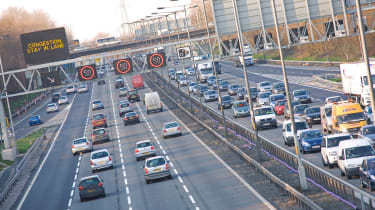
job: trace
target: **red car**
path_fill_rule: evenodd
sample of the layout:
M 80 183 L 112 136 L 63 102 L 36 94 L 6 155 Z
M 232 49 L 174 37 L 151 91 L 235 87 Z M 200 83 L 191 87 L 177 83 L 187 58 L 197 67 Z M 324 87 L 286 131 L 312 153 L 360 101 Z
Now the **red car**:
M 287 104 L 287 100 L 285 99 L 281 100 L 276 101 L 274 108 L 274 110 L 277 115 L 281 115 L 284 114 L 285 105 Z
M 136 75 L 132 77 L 132 81 L 133 89 L 139 89 L 144 88 L 144 83 L 141 75 Z

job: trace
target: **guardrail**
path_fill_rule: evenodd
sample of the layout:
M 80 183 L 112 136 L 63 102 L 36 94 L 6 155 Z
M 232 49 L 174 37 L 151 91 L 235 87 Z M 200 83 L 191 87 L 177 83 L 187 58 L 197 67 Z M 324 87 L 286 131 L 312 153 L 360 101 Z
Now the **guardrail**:
M 328 193 L 345 203 L 346 203 L 354 208 L 369 209 L 374 208 L 375 196 L 343 180 L 305 160 L 302 161 L 309 181 Z M 297 172 L 297 158 L 295 154 L 280 146 L 260 136 L 260 141 L 264 151 L 273 157 L 280 160 L 293 170 Z M 167 81 L 159 74 L 154 72 L 153 75 L 155 77 L 154 82 L 158 82 L 158 85 L 168 92 L 177 101 L 189 103 L 190 101 L 189 97 L 185 91 L 182 91 L 172 84 Z M 245 140 L 249 140 L 249 143 L 255 145 L 255 135 L 253 131 L 228 118 L 226 124 L 227 129 L 234 134 L 240 136 Z M 206 114 L 203 118 L 198 114 L 197 117 L 204 121 L 206 117 L 209 118 L 217 124 L 211 127 L 223 127 L 223 121 L 220 115 L 212 109 L 202 105 L 202 113 Z M 196 110 L 200 109 L 199 101 L 192 99 L 192 105 Z
M 342 62 L 324 61 L 290 61 L 288 60 L 284 62 L 286 65 L 299 66 L 313 66 L 330 67 L 339 67 Z M 255 64 L 256 63 L 263 64 L 274 64 L 281 65 L 281 61 L 279 60 L 274 60 L 258 59 L 254 59 Z

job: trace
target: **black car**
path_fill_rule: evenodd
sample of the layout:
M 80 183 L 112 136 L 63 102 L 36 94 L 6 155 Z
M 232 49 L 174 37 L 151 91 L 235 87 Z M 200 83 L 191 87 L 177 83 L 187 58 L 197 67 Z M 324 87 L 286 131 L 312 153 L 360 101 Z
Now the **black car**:
M 232 107 L 233 103 L 233 98 L 231 96 L 227 95 L 221 97 L 221 102 L 218 103 L 218 108 L 220 111 L 222 105 L 223 109 L 227 109 Z
M 133 123 L 140 123 L 140 120 L 138 115 L 134 112 L 128 112 L 130 113 L 126 113 L 124 119 L 123 117 L 124 125 L 126 126 Z
M 314 124 L 320 124 L 321 122 L 321 118 L 320 107 L 310 107 L 305 109 L 305 116 L 306 120 L 309 125 Z
M 51 95 L 52 104 L 53 103 L 58 103 L 58 101 L 60 97 L 60 93 L 55 93 Z
M 94 176 L 90 176 L 81 178 L 81 179 L 78 186 L 79 191 L 80 201 L 83 202 L 87 199 L 89 199 L 99 197 L 106 197 L 105 190 L 103 183 L 103 179 L 98 175 L 92 175 Z
M 99 79 L 98 81 L 98 85 L 100 85 L 105 84 L 105 80 L 103 79 Z
M 128 101 L 132 103 L 135 102 L 139 102 L 140 100 L 140 98 L 137 90 L 131 90 L 129 91 L 128 92 Z

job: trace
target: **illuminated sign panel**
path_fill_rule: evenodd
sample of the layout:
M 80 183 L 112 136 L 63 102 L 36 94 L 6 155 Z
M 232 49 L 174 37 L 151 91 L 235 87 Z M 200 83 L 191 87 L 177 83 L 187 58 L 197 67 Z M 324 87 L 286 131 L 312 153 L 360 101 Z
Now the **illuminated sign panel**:
M 164 52 L 158 52 L 160 53 L 155 53 L 149 54 L 147 55 L 147 59 L 148 69 L 150 69 L 162 67 L 166 65 L 165 54 Z
M 77 67 L 78 74 L 80 82 L 81 81 L 86 81 L 90 80 L 95 79 L 97 78 L 96 65 L 94 64 L 92 65 L 88 65 Z
M 113 63 L 113 64 L 115 71 L 116 74 L 125 74 L 133 71 L 132 63 L 131 59 L 127 58 L 123 59 L 115 60 Z

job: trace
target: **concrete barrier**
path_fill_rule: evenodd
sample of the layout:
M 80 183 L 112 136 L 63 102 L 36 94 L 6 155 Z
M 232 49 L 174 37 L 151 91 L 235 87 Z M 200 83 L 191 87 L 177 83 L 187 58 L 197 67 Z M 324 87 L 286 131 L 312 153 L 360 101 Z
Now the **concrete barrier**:
M 290 61 L 289 60 L 285 61 L 286 66 L 287 65 L 298 66 L 314 66 L 331 67 L 339 67 L 342 62 L 338 62 L 322 61 Z M 258 59 L 254 59 L 254 62 L 258 64 L 276 64 L 281 65 L 281 64 L 280 60 L 272 60 Z

